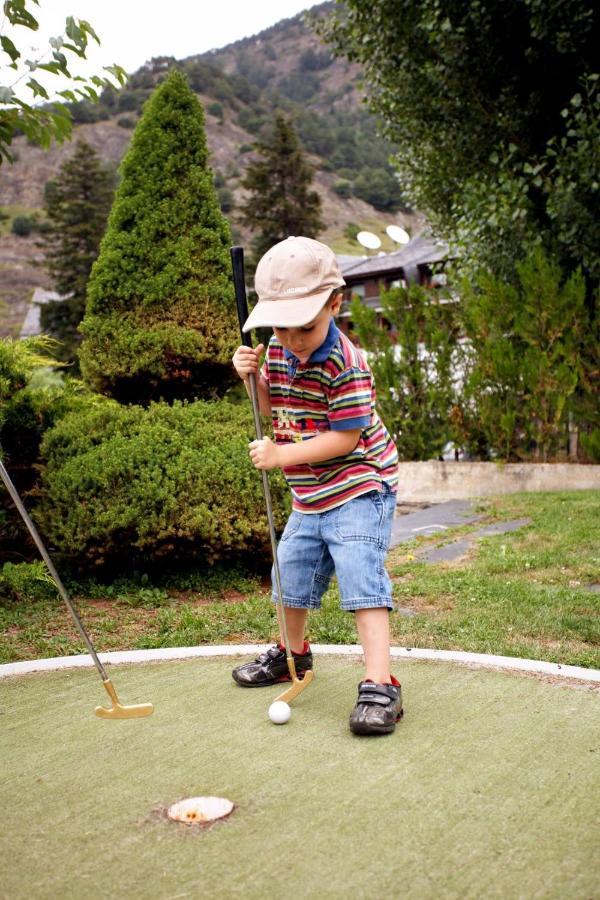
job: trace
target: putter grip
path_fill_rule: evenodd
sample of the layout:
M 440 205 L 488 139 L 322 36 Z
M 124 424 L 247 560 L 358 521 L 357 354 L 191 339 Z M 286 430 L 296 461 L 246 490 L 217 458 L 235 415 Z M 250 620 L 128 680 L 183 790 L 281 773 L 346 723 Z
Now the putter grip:
M 240 332 L 242 344 L 248 347 L 252 347 L 252 340 L 249 332 L 243 332 L 243 327 L 248 317 L 248 308 L 245 283 L 244 270 L 244 254 L 243 247 L 239 246 L 233 246 L 230 250 L 232 265 L 233 277 L 237 309 Z

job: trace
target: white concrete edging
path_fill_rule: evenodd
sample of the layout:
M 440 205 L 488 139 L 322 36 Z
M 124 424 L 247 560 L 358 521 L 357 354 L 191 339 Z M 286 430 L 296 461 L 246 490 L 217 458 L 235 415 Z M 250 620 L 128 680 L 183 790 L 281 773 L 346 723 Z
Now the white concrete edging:
M 440 661 L 479 666 L 483 668 L 522 671 L 568 679 L 573 679 L 600 683 L 600 670 L 529 659 L 447 650 L 392 647 L 391 652 L 393 658 L 404 659 Z M 156 662 L 192 658 L 251 655 L 263 652 L 270 645 L 247 644 L 192 647 L 161 648 L 146 650 L 118 651 L 98 654 L 101 662 L 106 665 Z M 71 668 L 90 667 L 94 665 L 91 655 L 81 655 L 33 660 L 0 665 L 0 679 L 8 677 L 44 671 L 54 671 Z M 358 645 L 324 645 L 314 644 L 312 648 L 314 655 L 362 656 L 362 648 Z
M 600 465 L 585 465 L 569 463 L 519 463 L 423 461 L 419 462 L 401 462 L 399 469 L 398 502 L 445 502 L 449 500 L 464 499 L 519 492 L 528 492 L 576 490 L 600 490 Z

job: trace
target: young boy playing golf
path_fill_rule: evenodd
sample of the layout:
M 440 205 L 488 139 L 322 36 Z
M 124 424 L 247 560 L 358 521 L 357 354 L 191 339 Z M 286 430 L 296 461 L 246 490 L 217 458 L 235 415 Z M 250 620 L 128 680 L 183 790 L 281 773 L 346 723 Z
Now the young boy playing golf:
M 343 609 L 354 613 L 367 667 L 350 720 L 350 729 L 357 734 L 391 733 L 403 713 L 400 683 L 390 673 L 389 611 L 392 607 L 390 580 L 384 566 L 391 531 L 398 474 L 396 447 L 375 411 L 375 394 L 372 374 L 361 352 L 337 328 L 333 317 L 340 311 L 344 282 L 334 253 L 322 243 L 305 237 L 291 237 L 275 245 L 259 260 L 255 280 L 258 302 L 244 325 L 244 331 L 266 326 L 274 328 L 260 375 L 259 362 L 264 347 L 239 347 L 232 358 L 235 369 L 248 388 L 249 374 L 255 373 L 261 412 L 272 417 L 274 441 L 267 437 L 250 443 L 250 456 L 257 469 L 282 468 L 292 493 L 293 509 L 277 549 L 289 642 L 298 676 L 313 667 L 312 654 L 304 636 L 308 610 L 317 608 L 335 570 Z M 269 685 L 289 679 L 285 648 L 278 644 L 256 659 L 233 670 L 233 679 L 244 688 Z

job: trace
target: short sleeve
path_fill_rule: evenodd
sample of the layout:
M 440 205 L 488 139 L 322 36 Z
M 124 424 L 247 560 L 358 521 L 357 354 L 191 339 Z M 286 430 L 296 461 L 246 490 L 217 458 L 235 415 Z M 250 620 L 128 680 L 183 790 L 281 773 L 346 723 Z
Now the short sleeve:
M 341 373 L 331 382 L 329 390 L 329 403 L 328 418 L 331 430 L 337 430 L 342 431 L 368 427 L 371 423 L 372 417 L 372 376 L 370 371 L 353 367 L 345 370 Z
M 260 372 L 261 377 L 269 384 L 270 382 L 270 377 L 269 360 L 273 350 L 272 344 L 273 338 L 271 338 L 267 347 L 267 352 L 266 352 Z
M 262 367 L 260 371 L 260 375 L 268 384 L 270 380 L 269 376 L 268 357 L 268 353 L 263 362 Z

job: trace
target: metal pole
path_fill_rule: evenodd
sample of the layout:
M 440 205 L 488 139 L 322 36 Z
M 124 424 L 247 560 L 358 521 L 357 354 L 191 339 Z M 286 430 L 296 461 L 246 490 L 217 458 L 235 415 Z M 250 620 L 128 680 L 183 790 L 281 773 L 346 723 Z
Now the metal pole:
M 277 607 L 280 630 L 286 650 L 286 655 L 291 656 L 291 650 L 288 637 L 286 616 L 283 604 L 283 597 L 280 572 L 277 555 L 277 541 L 274 522 L 272 499 L 267 471 L 262 468 L 261 473 L 272 550 L 273 566 L 277 596 Z M 262 425 L 261 426 L 258 392 L 255 375 L 249 374 L 249 380 L 256 434 L 259 441 L 263 438 Z

